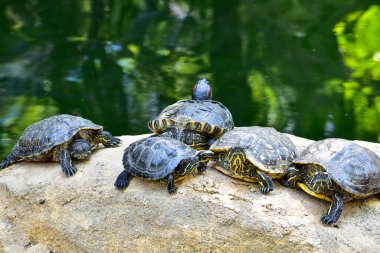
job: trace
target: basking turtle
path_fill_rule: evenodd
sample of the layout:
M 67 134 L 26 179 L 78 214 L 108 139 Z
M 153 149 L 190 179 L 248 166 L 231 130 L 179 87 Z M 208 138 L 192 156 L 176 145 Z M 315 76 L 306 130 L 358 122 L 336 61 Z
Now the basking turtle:
M 148 126 L 154 133 L 161 134 L 162 136 L 175 138 L 196 149 L 207 149 L 212 142 L 227 131 L 233 129 L 234 125 L 232 116 L 228 109 L 219 102 L 211 100 L 211 87 L 206 79 L 201 79 L 194 85 L 192 96 L 193 100 L 181 100 L 167 107 L 159 114 L 157 118 L 149 122 Z
M 288 167 L 297 154 L 295 146 L 288 137 L 284 134 L 277 132 L 274 128 L 253 126 L 254 127 L 239 127 L 227 132 L 209 148 L 215 153 L 216 165 L 216 169 L 231 177 L 250 182 L 258 182 L 261 186 L 260 191 L 265 194 L 273 190 L 273 182 L 270 178 L 277 179 L 282 178 L 286 173 Z
M 337 222 L 343 210 L 343 202 L 358 198 L 364 198 L 380 192 L 380 158 L 373 152 L 350 141 L 336 138 L 331 138 L 315 142 L 306 148 L 299 157 L 293 160 L 293 166 L 290 167 L 286 176 L 283 181 L 284 184 L 295 188 L 300 188 L 312 196 L 332 202 L 328 212 L 321 217 L 322 224 L 331 224 Z
M 113 147 L 121 143 L 121 140 L 112 136 L 109 132 L 103 131 L 103 127 L 83 118 L 70 115 L 63 114 L 50 117 L 35 123 L 26 128 L 19 140 L 12 150 L 0 164 L 0 170 L 20 161 L 41 161 L 39 162 L 55 161 L 60 162 L 63 171 L 67 176 L 71 176 L 75 174 L 77 170 L 72 164 L 71 158 L 80 159 L 88 159 L 92 151 L 101 143 L 106 147 Z
M 177 188 L 174 184 L 174 182 L 181 180 L 187 175 L 193 173 L 197 169 L 199 173 L 203 173 L 206 168 L 206 163 L 213 157 L 213 153 L 209 150 L 205 151 L 196 151 L 180 141 L 172 138 L 164 137 L 149 137 L 140 140 L 133 143 L 125 149 L 123 157 L 123 165 L 125 170 L 121 172 L 114 184 L 118 189 L 122 189 L 128 186 L 131 175 L 140 177 L 149 180 L 156 180 L 167 183 L 167 188 L 169 193 L 173 193 L 176 192 Z

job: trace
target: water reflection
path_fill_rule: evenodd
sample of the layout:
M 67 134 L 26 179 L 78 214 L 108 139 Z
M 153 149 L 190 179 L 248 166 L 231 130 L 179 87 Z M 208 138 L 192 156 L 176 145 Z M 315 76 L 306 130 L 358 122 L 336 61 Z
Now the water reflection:
M 193 84 L 200 76 L 209 78 L 214 88 L 214 98 L 230 108 L 237 125 L 253 125 L 270 126 L 308 138 L 338 137 L 376 141 L 380 132 L 380 60 L 379 22 L 380 8 L 377 1 L 321 1 L 315 3 L 243 0 L 235 1 L 102 1 L 98 0 L 47 2 L 5 0 L 0 3 L 0 132 L 0 156 L 9 151 L 25 127 L 38 120 L 59 113 L 70 113 L 88 118 L 104 126 L 116 135 L 147 133 L 146 122 L 157 114 L 163 108 L 179 99 L 188 98 Z

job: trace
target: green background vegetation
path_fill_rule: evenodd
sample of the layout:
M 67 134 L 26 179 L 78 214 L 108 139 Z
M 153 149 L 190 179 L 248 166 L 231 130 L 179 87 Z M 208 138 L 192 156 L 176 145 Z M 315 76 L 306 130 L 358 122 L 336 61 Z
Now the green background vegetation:
M 281 131 L 313 139 L 332 137 L 378 141 L 380 132 L 380 5 L 378 1 L 308 1 L 286 0 L 253 1 L 249 0 L 221 1 L 91 0 L 42 1 L 38 0 L 1 0 L 0 8 L 0 156 L 8 152 L 28 125 L 43 118 L 60 113 L 80 115 L 102 125 L 116 135 L 148 133 L 147 121 L 154 117 L 166 106 L 180 99 L 189 97 L 192 86 L 199 77 L 207 77 L 211 80 L 215 100 L 219 100 L 231 110 L 237 126 L 257 125 L 274 127 Z

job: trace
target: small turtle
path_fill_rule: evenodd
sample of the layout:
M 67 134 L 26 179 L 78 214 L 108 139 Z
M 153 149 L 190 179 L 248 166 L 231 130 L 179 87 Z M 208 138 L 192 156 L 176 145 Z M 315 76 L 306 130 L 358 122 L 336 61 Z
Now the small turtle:
M 181 180 L 187 175 L 193 173 L 197 169 L 200 174 L 204 172 L 206 168 L 206 163 L 213 157 L 213 153 L 209 150 L 205 151 L 196 151 L 180 141 L 172 138 L 164 137 L 150 137 L 139 140 L 133 143 L 125 149 L 123 157 L 123 165 L 125 170 L 121 172 L 114 184 L 118 189 L 123 189 L 128 186 L 131 175 L 143 178 L 149 180 L 157 180 L 167 183 L 167 189 L 170 194 L 176 192 L 177 188 L 174 184 L 174 182 Z
M 112 136 L 109 132 L 103 131 L 103 127 L 83 118 L 70 115 L 63 114 L 50 117 L 35 123 L 26 128 L 19 140 L 12 150 L 0 164 L 0 170 L 20 161 L 37 161 L 42 162 L 55 161 L 60 162 L 63 171 L 67 176 L 71 176 L 75 174 L 77 170 L 72 164 L 71 158 L 80 159 L 88 159 L 92 151 L 101 143 L 106 147 L 113 147 L 121 143 L 121 140 Z
M 283 180 L 283 184 L 296 188 L 300 188 L 309 194 L 318 198 L 331 202 L 329 210 L 321 218 L 322 224 L 332 224 L 338 221 L 343 209 L 343 202 L 359 198 L 364 198 L 380 192 L 380 158 L 373 152 L 348 140 L 333 138 L 317 141 L 310 145 L 303 151 L 299 157 L 293 160 L 293 166 L 289 167 L 287 175 Z
M 270 178 L 279 179 L 285 176 L 288 167 L 297 154 L 296 148 L 289 138 L 284 134 L 277 132 L 274 128 L 253 126 L 254 127 L 239 127 L 227 132 L 209 148 L 215 153 L 216 164 L 215 168 L 228 176 L 250 182 L 258 182 L 261 186 L 260 191 L 265 194 L 273 190 L 273 182 Z
M 149 122 L 148 126 L 154 133 L 159 134 L 165 137 L 170 137 L 175 138 L 196 149 L 207 149 L 211 143 L 225 132 L 229 130 L 233 129 L 234 125 L 232 116 L 228 109 L 219 102 L 211 100 L 212 93 L 210 83 L 205 79 L 201 79 L 194 86 L 192 94 L 192 100 L 181 100 L 167 107 L 159 114 L 157 118 Z

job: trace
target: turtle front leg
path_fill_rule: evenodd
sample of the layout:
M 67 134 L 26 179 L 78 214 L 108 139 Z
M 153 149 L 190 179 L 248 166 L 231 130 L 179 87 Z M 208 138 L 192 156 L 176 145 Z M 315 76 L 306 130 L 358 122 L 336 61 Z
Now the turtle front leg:
M 338 220 L 342 213 L 343 209 L 343 204 L 344 202 L 342 193 L 336 192 L 333 196 L 332 200 L 332 204 L 331 204 L 329 209 L 327 213 L 322 216 L 321 219 L 322 223 L 327 225 L 335 223 Z
M 207 169 L 207 165 L 205 163 L 201 162 L 200 162 L 197 168 L 197 170 L 198 174 L 202 174 L 205 173 L 206 169 Z
M 98 143 L 102 143 L 105 147 L 114 147 L 118 145 L 122 142 L 121 139 L 115 137 L 110 133 L 106 131 L 101 131 L 101 132 L 95 135 L 94 138 L 94 142 Z
M 175 193 L 178 189 L 174 184 L 174 177 L 173 175 L 169 175 L 167 179 L 167 189 L 170 194 L 171 194 Z
M 67 149 L 64 148 L 60 150 L 59 157 L 61 167 L 64 174 L 68 176 L 73 176 L 77 171 L 77 170 L 72 164 L 70 153 Z
M 125 188 L 129 185 L 130 175 L 127 171 L 124 170 L 124 171 L 120 173 L 115 182 L 114 185 L 117 189 L 121 189 L 120 190 Z
M 4 169 L 19 161 L 12 153 L 9 153 L 0 163 L 0 170 Z
M 273 190 L 274 188 L 272 179 L 266 174 L 265 173 L 261 171 L 256 169 L 254 175 L 253 173 L 253 178 L 256 178 L 261 187 L 260 190 L 261 193 L 266 194 Z

